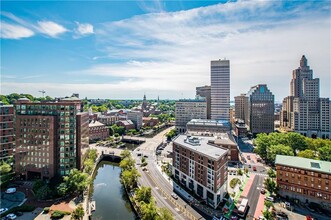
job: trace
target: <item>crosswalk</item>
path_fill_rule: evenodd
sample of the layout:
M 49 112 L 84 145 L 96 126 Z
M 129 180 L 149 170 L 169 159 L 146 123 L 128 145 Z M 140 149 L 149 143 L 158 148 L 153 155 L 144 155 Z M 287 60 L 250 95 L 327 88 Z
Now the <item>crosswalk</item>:
M 268 174 L 261 173 L 255 172 L 250 172 L 250 174 L 252 174 L 262 176 L 268 176 Z

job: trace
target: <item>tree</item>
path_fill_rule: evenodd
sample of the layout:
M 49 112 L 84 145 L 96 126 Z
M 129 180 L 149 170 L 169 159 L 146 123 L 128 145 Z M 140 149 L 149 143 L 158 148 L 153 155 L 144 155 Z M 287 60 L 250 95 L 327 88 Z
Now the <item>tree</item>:
M 142 220 L 152 220 L 156 219 L 158 215 L 157 210 L 157 208 L 153 199 L 152 198 L 150 203 L 141 202 L 141 206 Z
M 57 194 L 61 196 L 67 195 L 66 194 L 68 190 L 67 184 L 63 182 L 64 183 L 59 184 L 59 186 L 57 188 Z
M 287 133 L 286 138 L 286 145 L 293 149 L 294 155 L 296 155 L 298 149 L 299 151 L 307 149 L 307 147 L 308 147 L 304 136 L 300 134 L 293 132 L 289 132 L 291 133 Z
M 166 208 L 160 208 L 158 212 L 159 214 L 159 216 L 157 216 L 156 220 L 174 220 L 173 214 Z
M 46 185 L 44 185 L 36 191 L 36 194 L 35 194 L 38 199 L 45 199 L 49 198 L 52 194 L 52 192 L 50 188 Z
M 263 158 L 265 159 L 267 156 L 267 148 L 269 145 L 269 139 L 267 134 L 263 133 L 259 134 L 258 133 L 256 140 L 255 138 L 256 147 L 254 151 L 258 154 Z
M 275 178 L 276 177 L 276 173 L 271 167 L 268 171 L 268 176 L 271 178 Z
M 120 167 L 124 170 L 131 170 L 135 165 L 135 160 L 131 157 L 127 158 L 125 158 L 121 160 L 120 165 Z
M 133 189 L 137 184 L 138 178 L 140 175 L 135 167 L 131 170 L 123 170 L 121 174 L 121 180 L 122 182 L 127 188 L 129 190 Z
M 123 159 L 131 157 L 131 152 L 128 150 L 123 150 L 120 154 L 120 155 L 122 158 Z
M 267 220 L 273 220 L 274 219 L 271 212 L 269 210 L 265 210 L 264 212 L 263 210 L 263 217 Z
M 3 162 L 1 166 L 0 167 L 0 171 L 1 175 L 3 175 L 9 173 L 12 169 L 12 167 L 8 164 L 4 162 Z
M 237 172 L 238 172 L 238 175 L 242 176 L 243 175 L 243 171 L 239 168 Z
M 312 159 L 316 159 L 314 151 L 313 151 L 309 149 L 305 149 L 307 150 L 300 151 L 297 155 L 300 157 Z
M 276 155 L 284 155 L 293 156 L 294 154 L 292 148 L 288 146 L 286 146 L 282 144 L 278 144 L 276 145 L 271 145 L 267 150 L 267 159 L 268 161 L 273 163 L 275 161 Z
M 71 219 L 75 220 L 79 220 L 83 218 L 84 216 L 84 209 L 82 205 L 81 204 L 72 212 L 71 217 Z
M 66 176 L 63 177 L 64 181 L 68 188 L 68 191 L 71 192 L 82 193 L 86 188 L 90 182 L 89 178 L 87 173 L 84 173 L 76 169 L 72 169 L 69 174 L 70 175 Z
M 116 125 L 117 124 L 115 124 L 111 126 L 113 130 L 114 134 L 116 134 L 116 133 L 120 135 L 123 135 L 125 132 L 125 127 Z
M 270 207 L 273 207 L 273 203 L 271 201 L 265 200 L 264 203 L 268 210 Z
M 151 192 L 151 188 L 149 187 L 142 186 L 142 187 L 136 190 L 136 198 L 138 202 L 141 202 L 142 201 L 146 203 L 150 203 L 151 201 L 152 196 Z
M 331 162 L 331 143 L 330 145 L 322 147 L 318 149 L 319 155 L 320 160 L 323 160 Z
M 276 193 L 277 188 L 276 183 L 273 179 L 269 178 L 267 178 L 264 183 L 265 187 L 270 193 L 271 194 Z

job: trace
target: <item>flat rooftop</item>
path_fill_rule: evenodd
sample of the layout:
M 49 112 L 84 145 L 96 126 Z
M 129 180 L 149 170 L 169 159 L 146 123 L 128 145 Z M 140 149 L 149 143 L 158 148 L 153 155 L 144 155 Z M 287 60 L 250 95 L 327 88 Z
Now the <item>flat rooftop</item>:
M 227 154 L 228 149 L 223 149 L 219 147 L 214 146 L 208 143 L 208 141 L 211 141 L 215 140 L 215 137 L 197 136 L 183 135 L 179 135 L 173 142 L 182 146 L 188 149 L 216 160 L 220 159 L 220 158 L 226 154 Z
M 193 119 L 186 124 L 191 125 L 199 125 L 212 126 L 229 127 L 230 127 L 230 122 L 226 120 L 218 120 L 202 119 Z
M 331 174 L 331 162 L 318 160 L 311 159 L 299 157 L 291 156 L 280 155 L 276 155 L 276 159 L 275 164 L 277 165 L 281 165 L 308 170 L 316 172 L 321 172 L 329 174 Z

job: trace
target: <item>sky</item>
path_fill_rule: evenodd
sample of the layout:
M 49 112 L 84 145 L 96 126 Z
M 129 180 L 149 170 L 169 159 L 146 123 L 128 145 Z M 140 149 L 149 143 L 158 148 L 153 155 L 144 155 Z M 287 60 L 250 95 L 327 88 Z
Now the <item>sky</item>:
M 279 1 L 273 0 L 255 1 L 192 1 L 132 0 L 123 1 L 1 1 L 1 62 L 0 93 L 5 95 L 12 93 L 27 93 L 40 97 L 40 90 L 45 90 L 47 95 L 54 97 L 69 96 L 73 93 L 79 93 L 81 97 L 119 99 L 141 99 L 145 93 L 148 99 L 169 99 L 194 98 L 196 86 L 210 85 L 210 61 L 226 58 L 230 60 L 231 98 L 249 91 L 250 87 L 259 84 L 266 84 L 275 96 L 275 100 L 279 102 L 289 94 L 289 86 L 293 70 L 297 68 L 302 55 L 306 56 L 316 78 L 320 78 L 320 97 L 331 97 L 331 1 Z

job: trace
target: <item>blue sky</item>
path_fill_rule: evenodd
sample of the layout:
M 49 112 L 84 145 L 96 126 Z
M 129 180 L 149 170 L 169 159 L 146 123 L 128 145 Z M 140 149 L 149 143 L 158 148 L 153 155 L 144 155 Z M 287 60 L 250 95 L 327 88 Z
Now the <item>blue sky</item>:
M 141 98 L 144 93 L 150 98 L 173 99 L 195 97 L 195 87 L 210 84 L 210 60 L 226 58 L 231 60 L 231 97 L 247 92 L 251 86 L 261 83 L 267 84 L 279 102 L 289 94 L 289 85 L 293 69 L 298 67 L 301 56 L 305 54 L 308 59 L 308 63 L 314 71 L 314 76 L 320 79 L 322 97 L 331 97 L 330 87 L 331 81 L 330 12 L 331 8 L 330 1 L 200 1 L 138 1 L 99 1 L 95 2 L 83 1 L 26 1 L 22 2 L 6 1 L 1 2 L 1 94 L 18 93 L 29 93 L 40 97 L 39 90 L 44 89 L 47 95 L 58 97 L 78 93 L 83 97 L 121 99 L 130 98 Z

